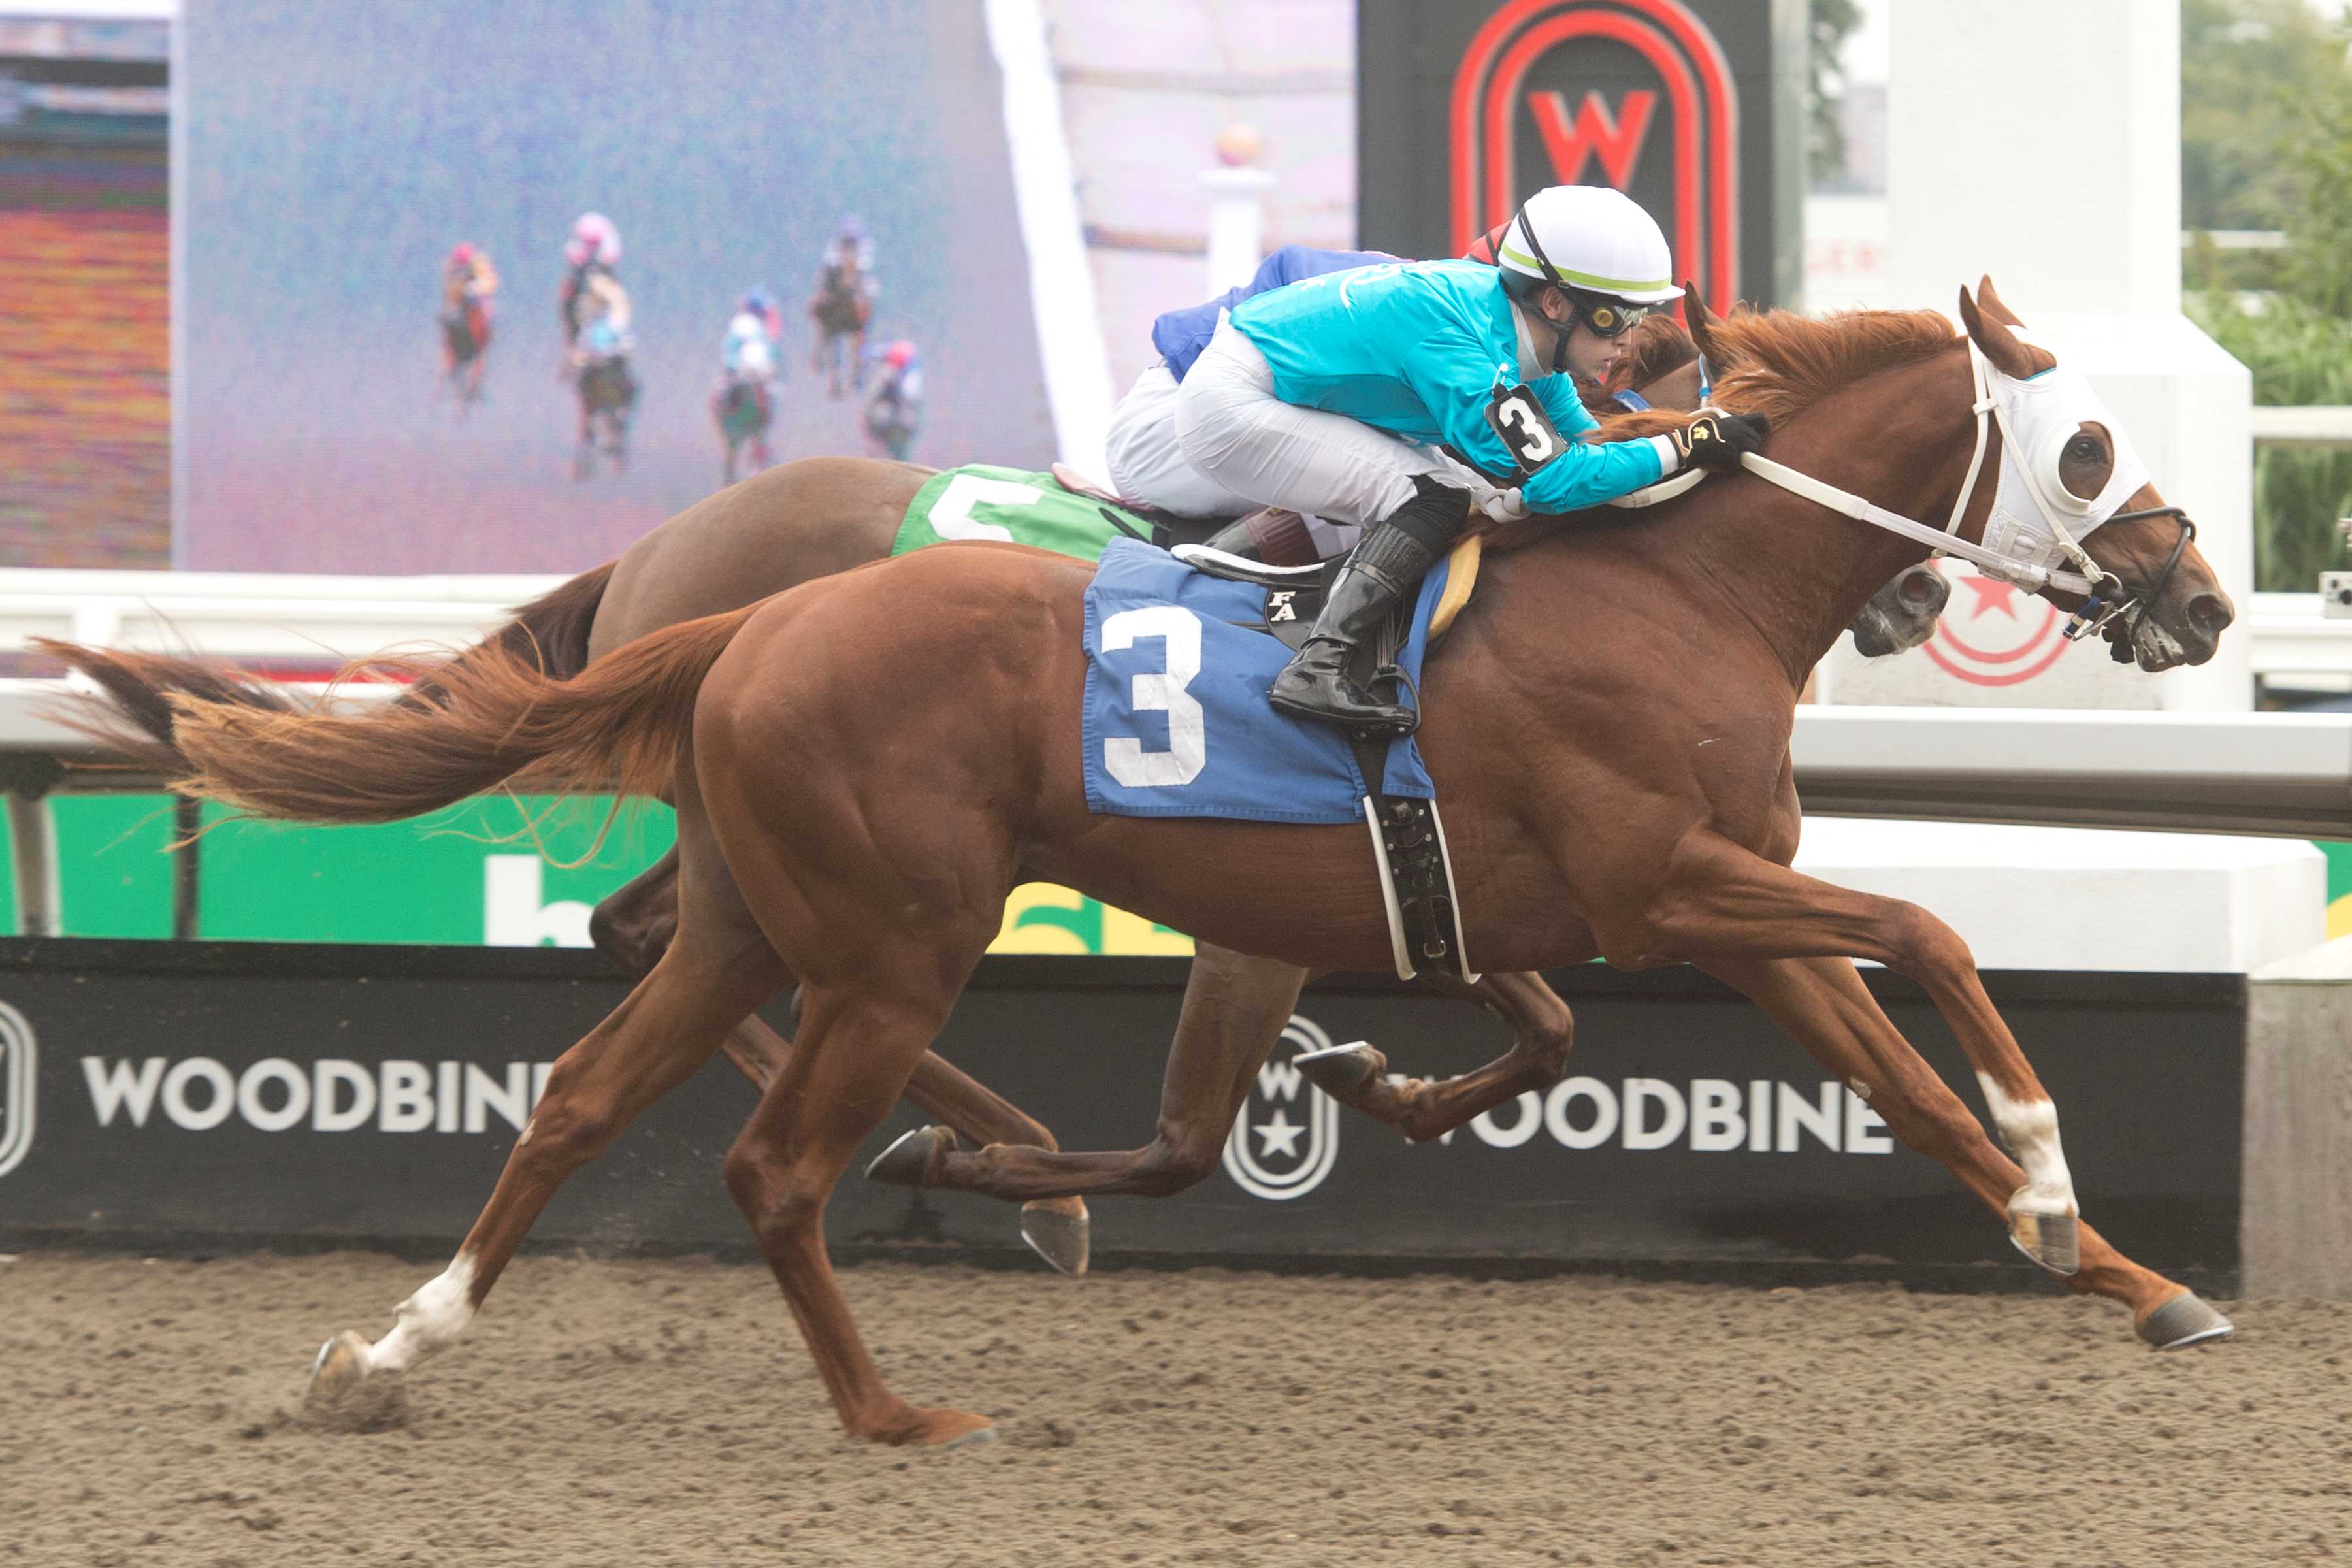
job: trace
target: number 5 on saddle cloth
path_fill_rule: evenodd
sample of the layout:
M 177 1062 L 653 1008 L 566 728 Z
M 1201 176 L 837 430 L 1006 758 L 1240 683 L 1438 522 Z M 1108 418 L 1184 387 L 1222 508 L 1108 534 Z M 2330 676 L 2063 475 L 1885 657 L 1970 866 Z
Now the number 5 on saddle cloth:
M 1418 963 L 1438 963 L 1471 980 L 1433 784 L 1412 738 L 1354 740 L 1335 728 L 1290 719 L 1267 705 L 1267 689 L 1313 621 L 1322 587 L 1274 588 L 1207 575 L 1148 545 L 1121 538 L 1106 546 L 1084 602 L 1087 672 L 1082 728 L 1082 770 L 1088 807 L 1101 815 L 1206 817 L 1318 825 L 1362 822 L 1370 829 L 1397 973 L 1412 979 Z M 1378 656 L 1399 669 L 1410 701 L 1428 649 L 1433 616 L 1455 571 L 1470 576 L 1476 568 L 1448 562 L 1433 570 Z

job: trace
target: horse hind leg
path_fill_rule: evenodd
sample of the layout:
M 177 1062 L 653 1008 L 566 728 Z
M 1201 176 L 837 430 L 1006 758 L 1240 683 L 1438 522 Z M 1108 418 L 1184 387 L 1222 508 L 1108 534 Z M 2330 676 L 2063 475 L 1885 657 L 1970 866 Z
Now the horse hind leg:
M 1332 1098 L 1394 1128 L 1410 1142 L 1422 1142 L 1445 1135 L 1487 1111 L 1525 1093 L 1548 1089 L 1564 1076 L 1573 1040 L 1573 1018 L 1565 1003 L 1538 974 L 1491 974 L 1472 984 L 1433 974 L 1425 983 L 1447 994 L 1479 1003 L 1512 1026 L 1515 1041 L 1507 1055 L 1469 1073 L 1444 1080 L 1403 1079 L 1386 1073 L 1386 1057 L 1366 1043 L 1339 1046 L 1297 1058 L 1298 1069 Z
M 795 1317 L 845 1430 L 854 1436 L 885 1443 L 941 1446 L 984 1439 L 994 1435 L 988 1418 L 959 1409 L 917 1407 L 887 1389 L 857 1332 L 827 1258 L 822 1221 L 828 1198 L 858 1144 L 878 1125 L 950 1012 L 961 981 L 942 978 L 970 971 L 909 937 L 902 937 L 852 977 L 807 987 L 796 1046 L 725 1160 L 724 1176 Z M 990 935 L 976 923 L 949 939 L 975 963 Z
M 493 1193 L 447 1268 L 395 1309 L 395 1327 L 378 1342 L 348 1330 L 326 1342 L 313 1364 L 308 1396 L 314 1410 L 341 1408 L 362 1386 L 400 1375 L 460 1337 L 545 1205 L 568 1176 L 604 1150 L 640 1113 L 698 1070 L 730 1028 L 787 982 L 788 973 L 733 894 L 720 864 L 719 876 L 700 878 L 696 886 L 712 889 L 684 910 L 677 939 L 615 1010 L 555 1063 L 541 1098 L 511 1150 Z M 679 814 L 680 841 L 709 846 L 707 833 L 684 805 Z
M 633 979 L 650 973 L 673 938 L 677 921 L 677 852 L 674 846 L 652 866 L 597 904 L 589 920 L 592 943 Z M 1059 1146 L 1051 1130 L 935 1053 L 927 1051 L 916 1068 L 905 1093 L 922 1111 L 977 1144 L 1030 1145 L 1055 1152 Z M 1048 1265 L 1067 1277 L 1085 1275 L 1090 1258 L 1090 1215 L 1082 1198 L 1064 1196 L 1035 1199 L 1024 1204 L 1021 1223 L 1022 1238 Z M 729 1030 L 721 1048 L 758 1091 L 765 1092 L 793 1047 L 754 1013 Z
M 867 1167 L 868 1178 L 902 1185 L 940 1187 L 1022 1201 L 1113 1194 L 1165 1196 L 1190 1187 L 1216 1168 L 1237 1111 L 1296 1005 L 1307 971 L 1202 943 L 1198 946 L 1165 1076 L 1155 1139 L 1143 1148 L 1116 1152 L 1069 1152 L 1000 1144 L 963 1152 L 939 1128 L 921 1128 L 899 1140 Z

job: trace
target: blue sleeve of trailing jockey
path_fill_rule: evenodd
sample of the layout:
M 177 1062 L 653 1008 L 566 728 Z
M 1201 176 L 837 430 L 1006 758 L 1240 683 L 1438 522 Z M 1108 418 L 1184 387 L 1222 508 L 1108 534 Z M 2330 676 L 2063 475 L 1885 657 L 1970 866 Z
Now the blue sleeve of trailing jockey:
M 1531 509 L 1547 513 L 1567 512 L 1598 505 L 1657 481 L 1664 471 L 1661 454 L 1650 440 L 1591 444 L 1580 438 L 1597 426 L 1578 397 L 1569 375 L 1556 374 L 1536 380 L 1530 387 L 1569 444 L 1565 450 L 1521 483 L 1522 497 Z M 1511 367 L 1495 364 L 1491 348 L 1465 333 L 1457 340 L 1428 341 L 1405 364 L 1404 378 L 1430 411 L 1446 443 L 1488 476 L 1516 473 L 1517 465 L 1485 416 L 1499 375 L 1511 374 Z
M 1294 244 L 1279 247 L 1263 261 L 1249 282 L 1201 305 L 1164 313 L 1154 321 L 1151 342 L 1180 383 L 1213 334 L 1219 318 L 1244 300 L 1301 279 L 1348 269 L 1393 261 L 1397 258 L 1381 252 L 1322 250 Z

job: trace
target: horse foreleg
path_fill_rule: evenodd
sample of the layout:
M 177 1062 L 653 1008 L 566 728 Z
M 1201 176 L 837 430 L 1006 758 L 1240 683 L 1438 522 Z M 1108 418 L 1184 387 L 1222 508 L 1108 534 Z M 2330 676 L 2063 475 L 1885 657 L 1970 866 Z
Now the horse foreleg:
M 650 973 L 671 941 L 677 926 L 677 853 L 674 847 L 652 866 L 599 902 L 590 916 L 591 942 L 634 979 Z M 1028 1144 L 1052 1151 L 1059 1147 L 1050 1129 L 928 1049 L 918 1064 L 904 1092 L 921 1110 L 977 1143 Z M 1039 1199 L 1026 1205 L 1021 1230 L 1024 1240 L 1057 1271 L 1076 1276 L 1086 1272 L 1090 1248 L 1090 1217 L 1083 1201 L 1074 1196 Z M 721 1048 L 758 1091 L 765 1092 L 793 1049 L 793 1044 L 753 1014 L 728 1031 Z
M 944 1187 L 1013 1200 L 1118 1194 L 1160 1196 L 1184 1190 L 1215 1168 L 1235 1115 L 1290 1016 L 1307 972 L 1275 961 L 1256 958 L 1199 943 L 1165 1077 L 1156 1136 L 1145 1148 L 1111 1152 L 1065 1152 L 999 1143 L 966 1152 L 939 1128 L 921 1128 L 901 1138 L 866 1168 L 868 1178 L 906 1185 Z
M 2022 1172 L 1993 1145 L 1979 1122 L 1888 1019 L 1848 959 L 1717 960 L 1701 965 L 1751 998 L 1820 1063 L 1862 1097 L 1904 1145 L 1937 1161 L 1998 1215 L 2022 1180 Z M 2087 1225 L 2081 1226 L 2082 1268 L 2066 1281 L 2078 1293 L 2104 1295 L 2131 1307 L 2140 1336 L 2165 1348 L 2229 1332 L 2230 1323 L 2184 1288 L 2127 1259 Z
M 2080 1267 L 2078 1205 L 2059 1140 L 2055 1107 L 1984 990 L 1968 947 L 1951 928 L 1916 905 L 1837 888 L 1765 859 L 1715 834 L 1701 832 L 1678 844 L 1665 869 L 1664 884 L 1637 914 L 1594 921 L 1606 954 L 1622 968 L 1665 963 L 1842 957 L 1874 960 L 1920 984 L 1938 1008 L 1974 1068 L 1997 1131 L 2021 1167 L 2021 1180 L 2003 1205 L 2012 1239 L 2028 1256 L 2060 1276 L 2073 1276 Z
M 1438 1138 L 1526 1092 L 1546 1090 L 1563 1077 L 1573 1041 L 1573 1019 L 1564 1001 L 1535 973 L 1491 974 L 1472 984 L 1442 976 L 1426 976 L 1426 983 L 1448 994 L 1480 1003 L 1514 1028 L 1514 1045 L 1506 1055 L 1467 1074 L 1440 1081 L 1389 1076 L 1384 1054 L 1366 1044 L 1344 1046 L 1297 1059 L 1298 1069 L 1332 1098 L 1392 1127 L 1412 1142 Z

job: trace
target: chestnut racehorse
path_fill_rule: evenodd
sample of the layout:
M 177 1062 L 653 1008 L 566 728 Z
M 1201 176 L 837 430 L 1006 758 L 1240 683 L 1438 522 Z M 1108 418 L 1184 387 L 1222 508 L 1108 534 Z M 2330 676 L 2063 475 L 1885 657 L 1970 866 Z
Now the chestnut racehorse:
M 909 502 L 934 470 L 899 463 L 817 458 L 790 464 L 698 502 L 651 532 L 616 560 L 552 590 L 490 637 L 488 647 L 534 658 L 550 676 L 566 679 L 634 637 L 675 623 L 738 608 L 799 584 L 887 557 Z M 1308 973 L 1296 966 L 1201 943 L 1173 1040 L 1154 1140 L 1141 1149 L 1056 1161 L 1088 1193 L 1171 1194 L 1214 1170 L 1234 1114 L 1286 1021 Z M 1496 1061 L 1453 1079 L 1390 1081 L 1381 1055 L 1368 1048 L 1308 1068 L 1333 1094 L 1419 1142 L 1440 1136 L 1526 1089 L 1545 1090 L 1563 1074 L 1573 1035 L 1570 1011 L 1538 975 L 1491 974 L 1473 988 L 1433 975 L 1429 985 L 1484 1005 L 1514 1030 L 1513 1047 Z M 140 759 L 151 771 L 175 775 L 191 770 L 173 747 L 167 692 L 282 707 L 266 682 L 242 682 L 203 662 L 124 654 L 84 662 L 148 735 Z M 948 1131 L 927 1134 L 926 1148 L 952 1134 L 979 1146 L 1001 1143 L 1059 1150 L 1051 1131 L 935 1054 L 926 1053 L 905 1093 Z M 676 926 L 677 858 L 675 850 L 595 907 L 591 939 L 635 979 L 650 973 Z M 1659 407 L 1689 411 L 1699 405 L 1700 370 L 1694 338 L 1669 316 L 1645 321 L 1621 379 Z M 1900 575 L 1857 616 L 1853 632 L 1865 654 L 1891 653 L 1926 639 L 1942 605 L 1943 579 L 1924 565 Z M 1021 1235 L 1055 1268 L 1084 1273 L 1091 1247 L 1087 1205 L 1076 1194 L 1028 1200 L 1021 1216 Z M 782 1063 L 789 1044 L 752 1016 L 729 1032 L 723 1049 L 758 1089 L 764 1089 Z M 929 1166 L 911 1146 L 877 1176 L 919 1181 Z M 1711 319 L 1695 303 L 1695 329 L 1703 336 Z
M 673 791 L 677 809 L 679 908 L 674 942 L 622 1006 L 561 1059 L 486 1208 L 447 1269 L 404 1303 L 384 1341 L 339 1340 L 352 1373 L 404 1369 L 459 1334 L 556 1186 L 653 1100 L 690 1075 L 752 1008 L 796 978 L 803 998 L 799 1039 L 725 1162 L 726 1180 L 791 1304 L 847 1431 L 887 1442 L 945 1443 L 988 1430 L 984 1416 L 911 1405 L 887 1390 L 861 1344 L 824 1256 L 824 1199 L 909 1078 L 996 929 L 1004 894 L 1021 879 L 1048 878 L 1223 945 L 1318 969 L 1378 968 L 1389 948 L 1372 870 L 1354 829 L 1090 815 L 1079 777 L 1086 565 L 1004 544 L 925 551 L 641 638 L 560 683 L 522 658 L 483 657 L 446 670 L 421 701 L 361 719 L 182 700 L 177 741 L 196 772 L 181 786 L 270 816 L 373 822 L 417 815 L 501 783 Z M 1918 907 L 1829 886 L 1790 870 L 1801 820 L 1787 748 L 1802 680 L 1875 588 L 1927 548 L 1747 475 L 1731 475 L 1630 522 L 1586 516 L 1502 552 L 1425 677 L 1424 755 L 1449 803 L 1469 946 L 1498 970 L 1606 959 L 1627 967 L 1689 961 L 1748 994 L 1914 1147 L 1947 1163 L 2039 1262 L 2129 1308 L 2144 1339 L 2172 1345 L 2228 1332 L 2227 1320 L 2080 1224 L 2053 1106 L 1952 930 Z M 1772 312 L 1717 329 L 1741 351 L 1718 400 L 1772 417 L 1771 458 L 1909 520 L 1956 514 L 1959 539 L 1981 540 L 2005 444 L 1974 413 L 1979 373 L 2012 387 L 2062 367 L 2018 333 L 1988 284 L 1960 300 L 1966 341 L 1933 312 L 1862 312 L 1818 322 Z M 2144 669 L 2204 661 L 2234 613 L 2209 567 L 2168 516 L 2120 514 L 2091 541 L 2133 605 L 2107 631 Z M 1920 983 L 1960 1042 L 2013 1163 L 1892 1026 L 1852 967 L 1873 959 Z M 1035 1150 L 942 1153 L 939 1184 L 1011 1195 L 1056 1191 Z M 2119 462 L 2112 424 L 2088 420 L 2047 451 L 2051 485 L 2096 498 Z M 1639 415 L 1609 434 L 1651 432 L 1674 416 Z M 2124 503 L 2135 514 L 2163 505 L 2146 483 Z

